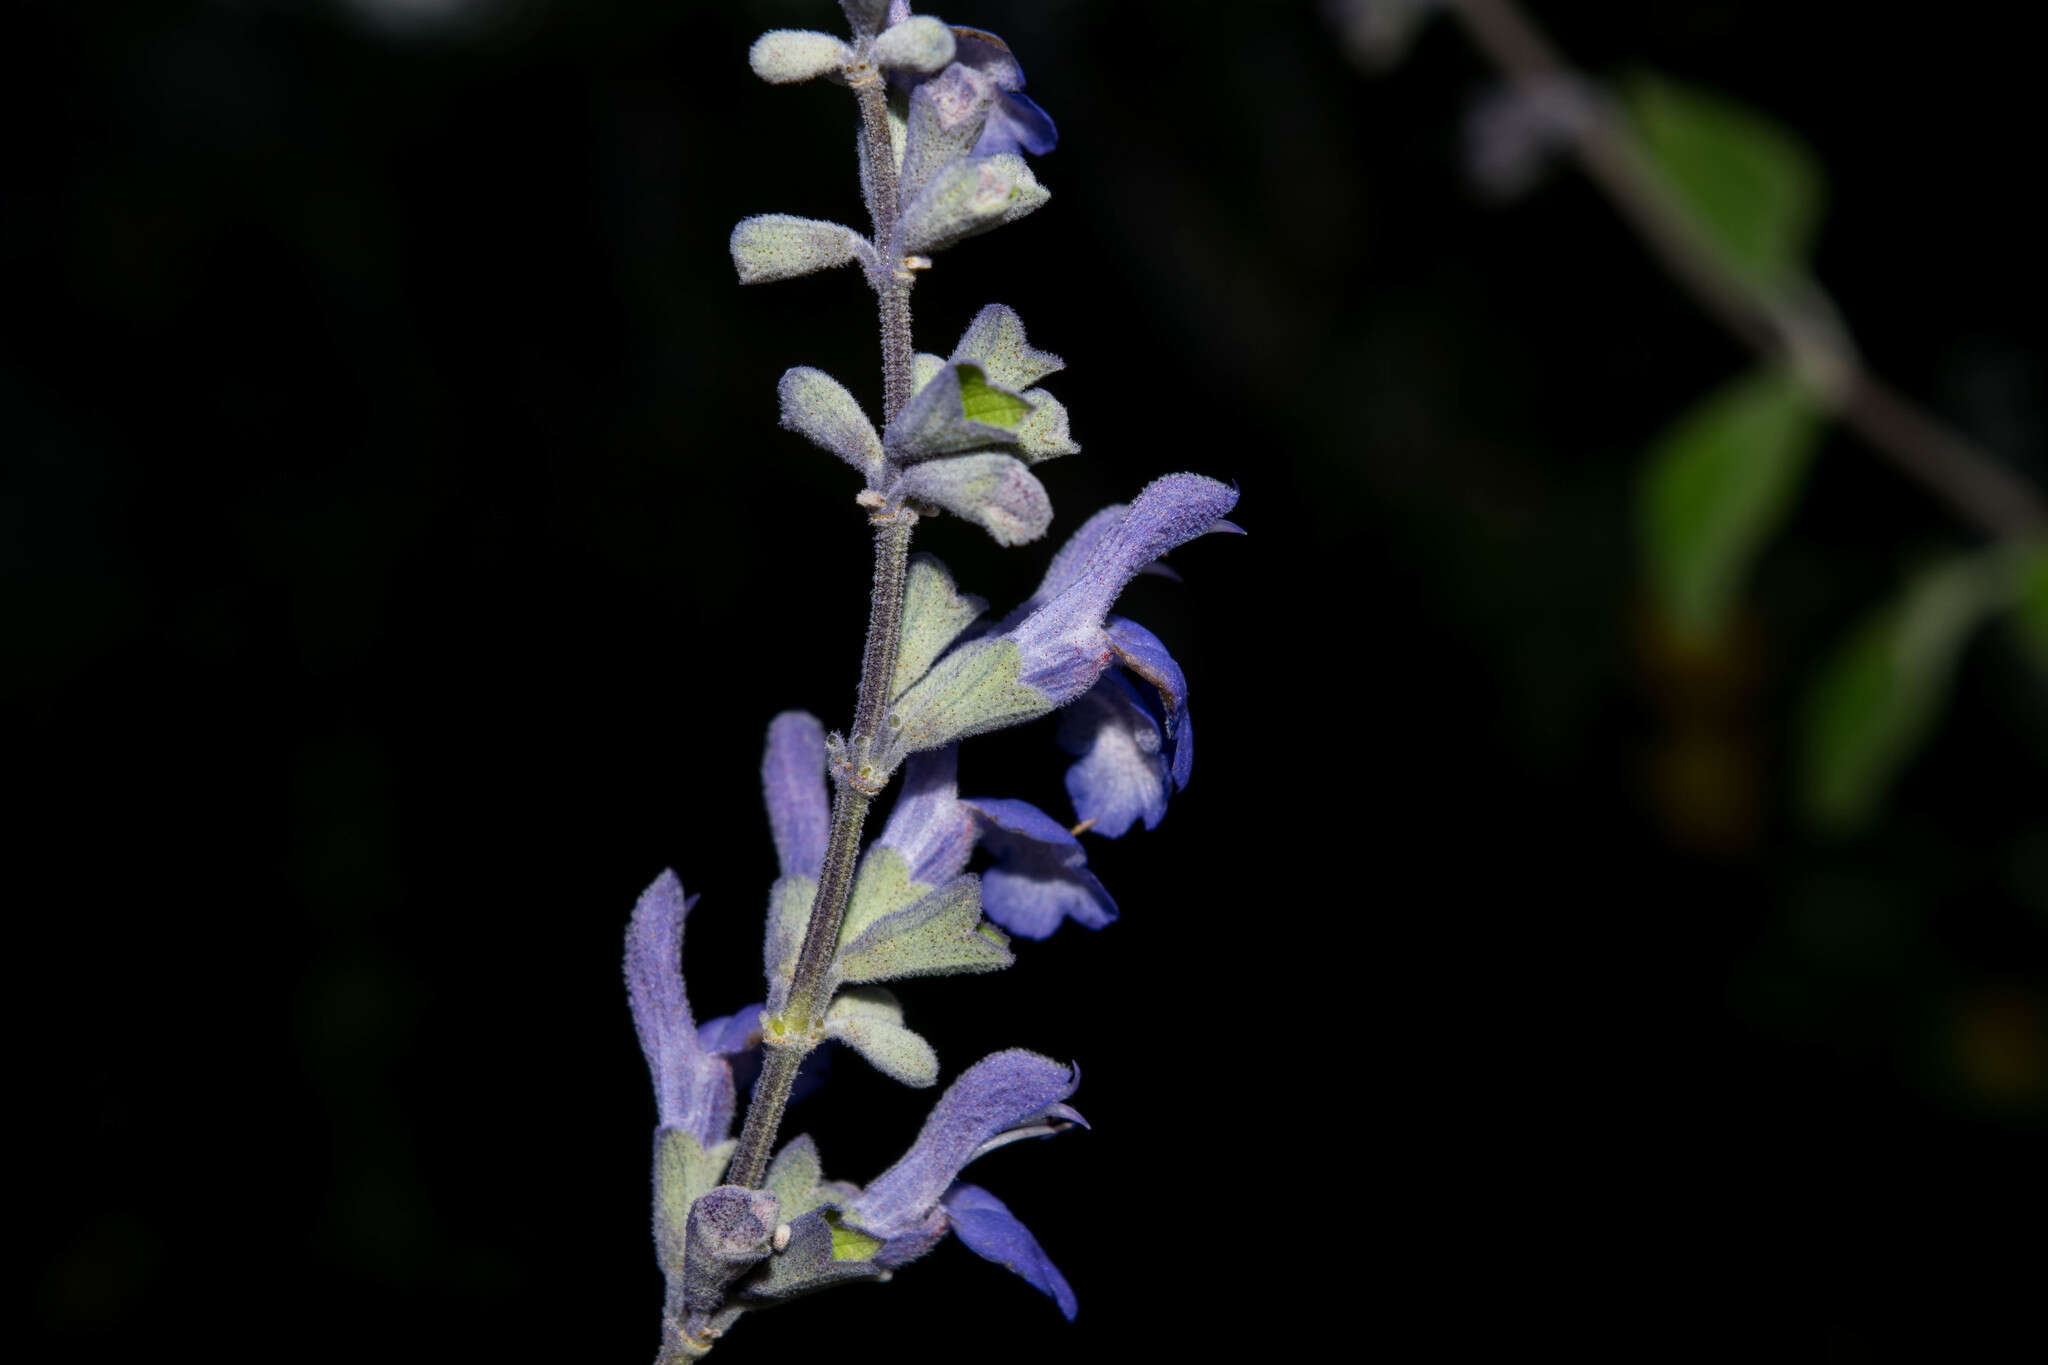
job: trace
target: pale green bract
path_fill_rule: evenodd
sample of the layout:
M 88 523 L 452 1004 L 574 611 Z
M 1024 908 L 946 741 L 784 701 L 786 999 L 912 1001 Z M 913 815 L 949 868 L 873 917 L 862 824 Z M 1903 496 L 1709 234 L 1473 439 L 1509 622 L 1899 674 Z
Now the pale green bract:
M 1025 216 L 1046 204 L 1050 196 L 1020 156 L 1006 153 L 957 161 L 941 169 L 903 210 L 899 229 L 902 248 L 906 254 L 929 254 Z
M 871 487 L 882 478 L 885 460 L 882 440 L 852 394 L 831 376 L 811 367 L 794 367 L 785 373 L 778 386 L 781 423 L 864 473 Z
M 763 1188 L 776 1195 L 786 1220 L 793 1219 L 827 1202 L 829 1197 L 820 1187 L 822 1179 L 822 1164 L 814 1143 L 807 1135 L 800 1135 L 787 1143 L 771 1162 L 763 1181 Z
M 840 928 L 839 944 L 842 948 L 878 919 L 912 905 L 936 888 L 911 878 L 908 866 L 900 852 L 884 844 L 874 844 L 863 856 Z
M 938 747 L 954 740 L 1016 724 L 1047 714 L 1053 709 L 1048 695 L 1021 682 L 1021 652 L 1015 641 L 995 637 L 968 642 L 948 654 L 891 707 L 882 759 L 886 771 L 909 753 Z
M 764 948 L 764 964 L 768 985 L 767 1007 L 770 1013 L 778 1012 L 784 1004 L 817 888 L 816 882 L 807 875 L 793 874 L 777 880 L 771 889 Z
M 827 1009 L 824 1025 L 827 1036 L 856 1050 L 883 1074 L 914 1088 L 929 1087 L 937 1081 L 940 1065 L 934 1048 L 921 1036 L 903 1025 L 903 1008 L 893 994 L 881 988 L 871 987 L 842 992 Z
M 915 554 L 909 559 L 896 665 L 889 694 L 893 700 L 924 675 L 947 647 L 988 607 L 984 598 L 959 592 L 944 564 L 928 554 Z
M 982 452 L 929 461 L 909 468 L 896 486 L 903 496 L 936 506 L 982 526 L 1001 545 L 1014 546 L 1042 538 L 1051 523 L 1052 509 L 1048 492 L 1021 460 L 1003 452 Z
M 995 970 L 1010 966 L 1014 960 L 1005 935 L 982 921 L 978 878 L 964 874 L 928 895 L 909 908 L 881 918 L 841 949 L 834 967 L 839 980 L 860 983 L 929 975 L 945 975 Z
M 845 225 L 781 214 L 767 214 L 744 219 L 733 228 L 728 247 L 742 285 L 790 279 L 874 257 L 873 249 L 864 238 Z
M 749 49 L 749 63 L 755 74 L 768 83 L 786 84 L 806 81 L 838 72 L 854 58 L 853 50 L 840 39 L 821 32 L 792 30 L 773 30 L 761 35 Z
M 991 305 L 981 310 L 963 333 L 952 355 L 953 360 L 977 362 L 993 382 L 1015 390 L 1025 390 L 1041 379 L 1066 368 L 1060 356 L 1029 346 L 1020 316 L 1005 305 Z
M 1016 425 L 1017 453 L 1032 464 L 1060 456 L 1078 454 L 1082 448 L 1071 439 L 1068 414 L 1063 404 L 1043 389 L 1026 389 L 1021 396 L 1031 405 L 1031 412 Z
M 954 59 L 956 45 L 952 31 L 943 21 L 929 16 L 914 16 L 883 31 L 875 41 L 874 54 L 877 65 L 925 74 L 939 71 Z
M 681 1276 L 687 1240 L 687 1219 L 692 1202 L 718 1185 L 735 1144 L 729 1139 L 706 1152 L 692 1134 L 671 1127 L 657 1131 L 655 1215 L 655 1230 L 658 1260 L 665 1273 Z

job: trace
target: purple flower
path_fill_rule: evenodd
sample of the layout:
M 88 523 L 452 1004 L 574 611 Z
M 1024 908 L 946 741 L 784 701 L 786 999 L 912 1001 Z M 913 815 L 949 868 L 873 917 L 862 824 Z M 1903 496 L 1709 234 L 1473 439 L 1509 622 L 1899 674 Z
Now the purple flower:
M 965 1246 L 987 1260 L 1006 1267 L 1054 1299 L 1067 1321 L 1075 1320 L 1078 1302 L 1069 1284 L 1028 1230 L 997 1197 L 978 1186 L 957 1181 L 940 1200 L 951 1228 Z
M 991 32 L 955 25 L 956 61 L 975 71 L 998 92 L 972 154 L 977 156 L 1004 152 L 1043 155 L 1055 149 L 1059 134 L 1049 115 L 1023 92 L 1025 82 L 1021 67 L 1003 39 Z
M 912 882 L 928 887 L 941 885 L 963 872 L 976 845 L 988 850 L 996 861 L 981 875 L 981 906 L 989 919 L 1011 933 L 1044 940 L 1067 918 L 1098 929 L 1117 917 L 1116 904 L 1088 867 L 1081 842 L 1056 820 L 1032 804 L 1012 798 L 962 798 L 957 795 L 957 745 L 913 755 L 904 768 L 902 791 L 876 844 L 902 854 Z
M 734 1108 L 734 1082 L 730 1064 L 704 1045 L 692 1019 L 680 966 L 684 920 L 696 898 L 684 898 L 682 886 L 672 870 L 665 870 L 639 899 L 628 925 L 625 969 L 635 1027 L 653 1079 L 661 1127 L 683 1130 L 707 1150 L 726 1138 Z
M 1193 747 L 1184 675 L 1158 638 L 1128 618 L 1110 617 L 1106 629 L 1120 666 L 1109 668 L 1095 686 L 1062 715 L 1058 737 L 1063 748 L 1080 758 L 1066 773 L 1065 784 L 1078 818 L 1104 837 L 1121 837 L 1140 817 L 1149 830 L 1162 820 L 1170 794 L 1186 787 L 1191 771 Z
M 761 768 L 764 797 L 782 875 L 805 875 L 815 880 L 820 874 L 830 822 L 830 809 L 825 783 L 826 746 L 824 728 L 816 717 L 801 711 L 784 711 L 771 720 Z
M 1086 865 L 1086 856 L 1078 837 L 1033 805 L 1015 799 L 979 798 L 967 803 L 979 817 L 981 843 L 995 855 L 996 863 L 982 874 L 982 905 L 988 917 L 1012 933 L 1032 939 L 1045 939 L 1068 917 L 1093 930 L 1117 918 L 1116 904 Z
M 1026 83 L 1021 67 L 1005 41 L 997 35 L 977 28 L 954 25 L 955 63 L 971 73 L 977 87 L 993 95 L 988 118 L 970 154 L 980 156 L 1006 152 L 1043 155 L 1055 149 L 1059 134 L 1049 115 L 1022 91 Z M 895 0 L 889 11 L 890 25 L 906 22 L 911 16 L 910 4 Z M 892 83 L 913 88 L 919 82 L 914 73 L 891 71 Z
M 1005 621 L 1002 636 L 1018 643 L 1023 663 L 1020 682 L 1045 692 L 1060 706 L 1084 694 L 1120 655 L 1119 642 L 1104 625 L 1109 608 L 1130 580 L 1164 553 L 1213 529 L 1239 530 L 1224 518 L 1238 500 L 1236 491 L 1210 478 L 1178 473 L 1153 481 L 1131 505 L 1106 507 L 1083 525 L 1055 557 L 1037 592 Z
M 844 1207 L 844 1221 L 884 1242 L 871 1260 L 888 1270 L 925 1255 L 949 1230 L 958 1232 L 969 1249 L 1012 1270 L 1055 1300 L 1069 1320 L 1075 1313 L 1074 1293 L 1029 1232 L 1000 1202 L 977 1187 L 956 1182 L 959 1171 L 983 1153 L 1026 1137 L 1049 1136 L 1085 1120 L 1064 1102 L 1078 1084 L 1078 1071 L 1038 1054 L 1016 1048 L 983 1058 L 959 1077 L 938 1101 L 908 1153 Z
M 1212 529 L 1239 530 L 1223 518 L 1236 502 L 1237 491 L 1203 475 L 1175 474 L 1153 481 L 1130 506 L 1105 508 L 1081 527 L 1054 558 L 1039 589 L 994 631 L 957 645 L 899 697 L 889 716 L 891 734 L 883 758 L 891 765 L 902 755 L 1032 719 L 1084 696 L 1114 663 L 1170 679 L 1179 675 L 1156 641 L 1125 628 L 1113 633 L 1105 622 L 1109 609 L 1128 582 L 1166 552 Z M 1184 714 L 1184 704 L 1177 694 L 1161 706 L 1167 721 Z

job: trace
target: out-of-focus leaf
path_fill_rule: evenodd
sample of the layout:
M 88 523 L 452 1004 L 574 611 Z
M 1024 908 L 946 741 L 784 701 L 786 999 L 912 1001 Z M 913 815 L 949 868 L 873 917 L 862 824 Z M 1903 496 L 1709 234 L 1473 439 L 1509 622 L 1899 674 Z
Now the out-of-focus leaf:
M 1938 563 L 1911 581 L 1901 596 L 1857 628 L 1814 678 L 1806 699 L 1801 738 L 1800 794 L 1808 819 L 1825 828 L 1844 833 L 1868 823 L 1894 779 L 1932 733 L 1949 689 L 1957 659 L 1971 632 L 1991 614 L 2011 605 L 2017 585 L 2013 558 L 2003 550 Z
M 1646 152 L 1716 246 L 1739 268 L 1772 281 L 1804 272 L 1823 205 L 1825 183 L 1811 151 L 1789 131 L 1759 113 L 1725 97 L 1653 76 L 1644 76 L 1628 83 L 1626 101 Z
M 2044 671 L 2048 671 L 2048 546 L 2031 548 L 2020 570 L 2019 600 L 2014 621 L 2025 645 Z
M 1662 434 L 1651 450 L 1638 495 L 1637 517 L 1649 584 L 1665 616 L 1680 632 L 1708 638 L 1721 629 L 1761 546 L 1779 528 L 1794 503 L 1821 431 L 1821 414 L 1812 397 L 1788 369 L 1773 367 L 1741 378 L 1702 401 Z

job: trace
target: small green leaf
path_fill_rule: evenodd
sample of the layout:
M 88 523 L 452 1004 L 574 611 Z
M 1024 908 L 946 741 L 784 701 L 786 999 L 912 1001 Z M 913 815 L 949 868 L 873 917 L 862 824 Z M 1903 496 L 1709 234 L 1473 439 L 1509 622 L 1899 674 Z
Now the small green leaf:
M 2019 598 L 2015 613 L 2015 623 L 2024 645 L 2043 669 L 2048 671 L 2048 547 L 2035 547 L 2028 551 L 2020 567 Z
M 1853 831 L 1871 820 L 1897 775 L 1918 751 L 1936 726 L 1961 650 L 1973 630 L 1991 614 L 2013 603 L 2015 584 L 2011 560 L 1998 550 L 1939 563 L 1910 582 L 1902 595 L 1859 626 L 1813 679 L 1804 706 L 1801 741 L 1801 797 L 1807 816 L 1816 825 L 1839 832 Z
M 1709 239 L 1735 267 L 1770 282 L 1805 273 L 1823 203 L 1825 187 L 1818 163 L 1806 145 L 1777 123 L 1734 100 L 1652 75 L 1630 82 L 1625 98 L 1646 152 Z
M 831 1226 L 832 1259 L 836 1261 L 867 1261 L 884 1245 L 883 1240 L 841 1223 L 833 1222 Z
M 1679 629 L 1695 635 L 1712 637 L 1724 625 L 1758 552 L 1791 511 L 1822 431 L 1819 408 L 1790 370 L 1775 367 L 1748 374 L 1703 400 L 1662 434 L 1650 451 L 1638 496 L 1637 516 L 1649 585 L 1663 611 Z
M 979 365 L 962 362 L 956 365 L 960 381 L 962 413 L 966 418 L 1013 430 L 1032 410 L 1031 404 L 1019 395 L 992 385 Z

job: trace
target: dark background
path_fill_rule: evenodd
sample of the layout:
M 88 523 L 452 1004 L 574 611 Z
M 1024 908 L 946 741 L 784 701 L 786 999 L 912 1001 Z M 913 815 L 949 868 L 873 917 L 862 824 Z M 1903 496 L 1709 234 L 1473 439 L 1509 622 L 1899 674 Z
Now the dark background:
M 1008 301 L 1071 369 L 1053 380 L 1086 453 L 1046 471 L 1058 515 L 1050 545 L 1006 553 L 958 522 L 919 535 L 1001 610 L 1088 512 L 1183 467 L 1238 482 L 1246 540 L 1201 540 L 1123 600 L 1186 665 L 1202 736 L 1197 778 L 1159 830 L 1090 846 L 1125 918 L 1097 936 L 1069 926 L 999 977 L 905 984 L 900 994 L 952 1073 L 1001 1045 L 1080 1059 L 1092 1132 L 1005 1150 L 972 1172 L 1029 1222 L 1081 1295 L 1079 1324 L 953 1245 L 880 1287 L 747 1318 L 720 1356 L 823 1347 L 916 1360 L 1279 1353 L 1318 1321 L 1348 1350 L 1434 1357 L 1536 1342 L 1634 1358 L 1725 1346 L 1810 1359 L 1877 1359 L 1918 1334 L 1994 1339 L 2038 1288 L 2048 946 L 2048 714 L 2041 679 L 1996 631 L 1969 650 L 1946 724 L 1869 835 L 1829 842 L 1801 831 L 1785 789 L 1798 685 L 1827 642 L 1964 530 L 1847 437 L 1830 438 L 1793 526 L 1767 553 L 1733 642 L 1706 654 L 1664 640 L 1638 595 L 1627 501 L 1644 444 L 1747 359 L 1678 297 L 1585 185 L 1563 175 L 1506 209 L 1466 188 L 1457 130 L 1486 76 L 1453 29 L 1433 28 L 1400 71 L 1368 78 L 1309 6 L 966 0 L 944 16 L 1005 33 L 1062 129 L 1041 214 L 947 254 L 917 292 L 919 343 L 943 351 L 979 304 Z M 229 1358 L 646 1359 L 661 1296 L 646 1230 L 648 1095 L 616 965 L 627 909 L 665 864 L 701 894 L 685 958 L 700 1018 L 757 999 L 760 908 L 774 868 L 754 776 L 763 724 L 791 705 L 846 724 L 862 625 L 867 551 L 847 471 L 773 425 L 775 377 L 812 363 L 879 397 L 869 298 L 851 272 L 741 291 L 723 245 L 739 216 L 777 211 L 856 220 L 851 102 L 836 88 L 761 86 L 743 55 L 763 27 L 837 25 L 828 3 L 507 2 L 466 23 L 389 26 L 349 3 L 42 3 L 11 14 L 0 375 L 7 714 L 17 728 L 16 1085 L 30 1335 L 52 1359 L 113 1359 L 178 1345 Z M 1592 72 L 1653 68 L 1751 101 L 1802 131 L 1829 168 L 1833 201 L 1817 267 L 1877 369 L 2044 482 L 2037 61 L 2001 5 L 1953 4 L 1887 25 L 1866 5 L 1542 4 L 1537 12 Z M 868 1180 L 901 1152 L 928 1104 L 841 1055 L 822 1094 L 792 1111 L 838 1177 Z M 1067 811 L 1048 723 L 969 746 L 963 785 Z

